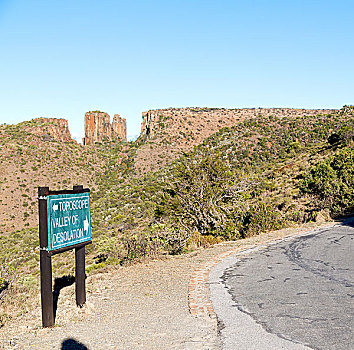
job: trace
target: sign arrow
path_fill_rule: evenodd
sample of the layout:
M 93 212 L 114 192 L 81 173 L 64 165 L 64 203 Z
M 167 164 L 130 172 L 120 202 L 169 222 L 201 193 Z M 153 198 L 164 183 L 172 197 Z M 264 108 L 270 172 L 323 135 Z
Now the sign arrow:
M 52 208 L 54 212 L 55 211 L 58 210 L 58 205 L 56 204 L 54 204 Z
M 89 225 L 89 223 L 86 216 L 86 219 L 84 221 L 84 231 L 88 231 Z

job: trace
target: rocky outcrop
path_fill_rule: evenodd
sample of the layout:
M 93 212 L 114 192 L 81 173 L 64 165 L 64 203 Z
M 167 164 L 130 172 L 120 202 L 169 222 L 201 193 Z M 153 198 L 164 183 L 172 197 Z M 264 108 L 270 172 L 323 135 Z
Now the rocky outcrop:
M 85 115 L 85 136 L 83 140 L 83 145 L 92 145 L 96 142 L 109 141 L 112 139 L 112 128 L 110 122 L 110 117 L 107 113 L 101 112 L 87 112 Z
M 57 141 L 62 142 L 73 141 L 69 129 L 68 122 L 66 119 L 58 118 L 36 118 L 24 124 L 24 129 L 28 132 L 35 135 L 40 136 L 46 141 Z
M 142 115 L 142 123 L 141 132 L 140 136 L 146 137 L 151 136 L 151 132 L 152 134 L 154 130 L 155 120 L 159 112 L 160 113 L 162 111 L 167 111 L 165 110 L 150 110 L 146 112 L 143 112 Z
M 113 135 L 114 135 L 119 138 L 120 138 L 124 141 L 128 140 L 127 139 L 127 130 L 126 119 L 120 117 L 119 114 L 115 114 L 113 120 L 112 125 L 113 131 Z
M 313 110 L 305 109 L 275 108 L 256 108 L 238 109 L 191 107 L 189 108 L 172 108 L 156 110 L 150 110 L 142 114 L 142 123 L 140 139 L 146 142 L 138 148 L 135 159 L 135 168 L 139 174 L 157 170 L 180 156 L 184 152 L 188 152 L 195 146 L 203 142 L 203 140 L 225 127 L 231 127 L 244 120 L 254 118 L 258 116 L 292 117 L 317 115 L 318 114 L 331 114 L 336 110 L 322 109 Z
M 215 108 L 190 107 L 188 108 L 172 108 L 155 110 L 151 110 L 142 113 L 142 124 L 140 136 L 144 138 L 152 138 L 161 127 L 169 127 L 177 121 L 179 121 L 183 127 L 193 132 L 204 129 L 208 129 L 206 137 L 225 126 L 231 126 L 245 119 L 253 118 L 262 115 L 271 115 L 279 117 L 314 115 L 321 114 L 330 114 L 336 110 L 330 109 L 302 109 L 280 108 L 247 108 L 237 109 Z
M 115 115 L 113 121 L 113 125 L 111 125 L 110 120 L 110 116 L 106 113 L 98 111 L 88 112 L 85 115 L 85 136 L 83 139 L 83 145 L 92 145 L 98 142 L 112 141 L 120 138 L 125 141 L 127 136 L 126 133 L 126 119 L 120 118 L 118 114 Z

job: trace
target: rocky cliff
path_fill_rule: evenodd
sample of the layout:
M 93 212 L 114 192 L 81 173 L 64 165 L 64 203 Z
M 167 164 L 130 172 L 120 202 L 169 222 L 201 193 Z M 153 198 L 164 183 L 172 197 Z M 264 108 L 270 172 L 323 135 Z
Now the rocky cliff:
M 208 134 L 206 137 L 225 126 L 231 126 L 240 121 L 262 115 L 271 115 L 279 117 L 298 116 L 324 114 L 329 114 L 335 111 L 331 109 L 302 109 L 280 108 L 249 108 L 237 109 L 215 108 L 204 108 L 196 107 L 194 108 L 171 108 L 167 109 L 151 110 L 142 113 L 142 124 L 140 136 L 149 138 L 153 137 L 157 130 L 167 127 L 176 122 L 181 125 L 184 129 L 192 129 L 195 125 L 195 133 L 204 131 Z
M 260 115 L 267 116 L 271 115 L 279 117 L 296 117 L 301 116 L 333 113 L 336 110 L 320 109 L 312 109 L 266 108 L 230 109 L 222 108 L 174 108 L 155 110 L 150 110 L 142 114 L 142 124 L 140 138 L 145 140 L 145 144 L 138 149 L 136 157 L 136 168 L 139 173 L 144 173 L 150 170 L 155 170 L 178 157 L 183 152 L 191 150 L 194 146 L 199 144 L 207 137 L 225 127 L 231 127 L 244 120 L 256 117 Z
M 120 117 L 119 114 L 115 114 L 113 120 L 112 125 L 113 131 L 113 135 L 115 135 L 125 141 L 127 140 L 127 130 L 126 119 Z
M 73 141 L 69 129 L 68 122 L 66 119 L 56 118 L 37 118 L 27 122 L 23 123 L 24 130 L 30 133 L 35 135 L 40 136 L 46 141 L 57 141 L 62 142 Z
M 125 141 L 127 137 L 126 132 L 126 120 L 122 118 L 121 119 L 117 113 L 114 117 L 112 125 L 111 126 L 110 120 L 110 116 L 106 113 L 98 111 L 88 112 L 85 115 L 85 136 L 83 139 L 83 145 L 92 145 L 98 142 L 111 141 L 119 138 Z

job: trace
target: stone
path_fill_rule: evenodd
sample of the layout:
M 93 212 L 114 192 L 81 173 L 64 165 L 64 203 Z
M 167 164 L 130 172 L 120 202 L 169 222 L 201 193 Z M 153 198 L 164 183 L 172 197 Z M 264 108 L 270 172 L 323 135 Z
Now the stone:
M 41 136 L 44 141 L 53 141 L 64 142 L 73 141 L 69 129 L 68 122 L 66 119 L 58 118 L 36 118 L 31 120 L 31 122 L 23 128 L 28 132 L 34 135 Z
M 124 141 L 128 140 L 127 139 L 127 132 L 126 119 L 120 117 L 119 114 L 115 114 L 113 120 L 112 124 L 113 132 L 114 136 L 120 138 Z
M 98 111 L 91 112 L 87 112 L 85 115 L 85 136 L 83 139 L 83 145 L 93 145 L 98 142 L 112 141 L 120 138 L 125 142 L 127 138 L 126 125 L 126 119 L 122 118 L 117 114 L 115 115 L 113 121 L 112 126 L 110 122 L 110 117 L 107 113 Z

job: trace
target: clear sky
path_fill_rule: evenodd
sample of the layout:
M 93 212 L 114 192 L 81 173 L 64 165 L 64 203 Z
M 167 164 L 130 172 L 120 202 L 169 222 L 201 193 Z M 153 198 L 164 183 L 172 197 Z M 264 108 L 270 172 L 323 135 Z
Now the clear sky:
M 91 110 L 100 110 L 127 118 L 129 135 L 139 134 L 141 125 L 141 113 L 149 109 L 196 106 L 240 108 L 251 107 L 339 108 L 346 104 L 354 104 L 354 1 L 350 0 L 182 0 L 130 1 L 110 0 L 0 0 L 0 123 L 15 123 L 37 117 L 60 117 L 68 119 L 71 131 L 76 137 L 83 133 L 84 112 Z

